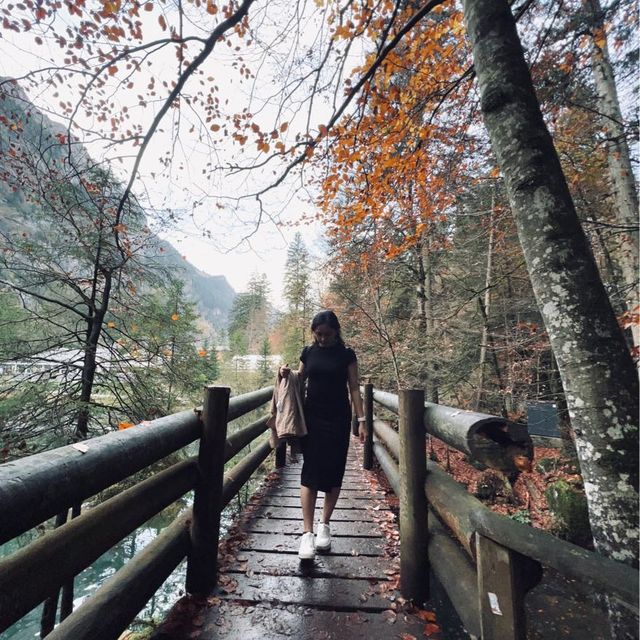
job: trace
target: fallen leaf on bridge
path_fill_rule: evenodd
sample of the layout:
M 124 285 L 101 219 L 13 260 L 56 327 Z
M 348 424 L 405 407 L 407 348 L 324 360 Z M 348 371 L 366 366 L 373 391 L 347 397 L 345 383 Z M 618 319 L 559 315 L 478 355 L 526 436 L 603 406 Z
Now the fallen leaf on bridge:
M 368 621 L 368 619 L 362 615 L 356 612 L 356 613 L 346 615 L 346 622 L 347 626 L 360 625 Z
M 429 623 L 424 627 L 423 634 L 428 637 L 440 631 L 440 629 L 438 625 L 433 623 Z
M 394 624 L 396 621 L 397 615 L 393 610 L 389 609 L 382 612 L 382 616 L 388 624 Z
M 414 613 L 415 615 L 424 621 L 431 622 L 436 622 L 436 616 L 434 612 L 423 610 L 416 610 Z

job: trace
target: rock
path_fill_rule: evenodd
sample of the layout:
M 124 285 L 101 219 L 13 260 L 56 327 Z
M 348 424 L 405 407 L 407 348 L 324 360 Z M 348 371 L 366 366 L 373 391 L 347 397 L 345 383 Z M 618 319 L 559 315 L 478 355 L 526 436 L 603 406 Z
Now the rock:
M 564 480 L 559 480 L 546 487 L 545 496 L 550 511 L 554 516 L 558 524 L 558 534 L 563 538 L 576 544 L 589 545 L 593 539 L 588 518 L 587 501 L 584 492 L 577 489 Z
M 558 458 L 541 458 L 536 465 L 536 471 L 543 473 L 548 473 L 557 469 L 558 462 Z
M 493 501 L 498 497 L 504 497 L 510 500 L 513 498 L 513 490 L 508 480 L 505 475 L 495 470 L 489 469 L 483 472 L 477 483 L 475 495 L 480 499 Z

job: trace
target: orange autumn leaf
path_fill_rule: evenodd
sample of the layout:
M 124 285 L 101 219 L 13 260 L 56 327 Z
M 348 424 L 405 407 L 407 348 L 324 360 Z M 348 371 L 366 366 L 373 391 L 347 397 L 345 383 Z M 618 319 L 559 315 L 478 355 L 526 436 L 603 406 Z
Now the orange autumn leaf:
M 436 620 L 436 616 L 434 612 L 424 610 L 420 610 L 415 612 L 415 615 L 421 619 L 422 620 L 428 622 L 435 622 Z
M 201 357 L 205 357 L 207 355 L 207 351 L 203 348 L 202 348 L 198 351 L 198 355 Z
M 424 628 L 423 633 L 424 635 L 428 637 L 440 631 L 440 629 L 438 625 L 433 623 L 427 623 Z
M 110 320 L 107 324 L 107 327 L 110 328 L 115 328 L 116 326 L 115 322 L 111 321 Z
M 179 314 L 175 313 L 173 315 L 172 313 L 171 320 L 173 321 L 177 321 L 179 318 L 180 317 Z
M 118 430 L 124 430 L 132 427 L 135 426 L 134 423 L 130 422 L 123 421 L 118 423 Z

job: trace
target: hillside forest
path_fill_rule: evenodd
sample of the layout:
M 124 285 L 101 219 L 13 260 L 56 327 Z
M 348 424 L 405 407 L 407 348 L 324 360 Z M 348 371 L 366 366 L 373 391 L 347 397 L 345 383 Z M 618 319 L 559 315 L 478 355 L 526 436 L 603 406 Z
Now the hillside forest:
M 295 365 L 302 346 L 310 341 L 309 321 L 321 307 L 335 310 L 358 357 L 360 372 L 382 389 L 424 388 L 430 401 L 525 421 L 532 403 L 554 404 L 567 454 L 574 456 L 586 497 L 597 551 L 637 566 L 638 502 L 638 321 L 637 12 L 630 0 L 463 0 L 287 3 L 111 0 L 43 3 L 25 0 L 3 8 L 2 34 L 7 51 L 36 50 L 39 63 L 18 77 L 0 79 L 1 209 L 0 297 L 0 436 L 6 458 L 128 426 L 194 405 L 205 382 L 260 386 L 272 382 L 271 353 Z M 196 273 L 159 237 L 180 225 L 184 211 L 207 211 L 212 224 L 202 233 L 213 241 L 224 232 L 221 220 L 245 221 L 247 243 L 260 226 L 273 222 L 292 236 L 285 268 L 284 309 L 273 308 L 268 275 L 256 274 L 246 291 L 235 294 Z M 261 356 L 263 365 L 252 377 L 239 376 L 228 359 L 249 354 Z M 306 224 L 324 228 L 324 245 L 311 247 L 305 239 Z M 43 366 L 23 366 L 9 375 L 9 364 L 35 360 Z M 294 216 L 287 206 L 294 199 L 305 204 Z M 169 184 L 176 203 L 157 190 Z

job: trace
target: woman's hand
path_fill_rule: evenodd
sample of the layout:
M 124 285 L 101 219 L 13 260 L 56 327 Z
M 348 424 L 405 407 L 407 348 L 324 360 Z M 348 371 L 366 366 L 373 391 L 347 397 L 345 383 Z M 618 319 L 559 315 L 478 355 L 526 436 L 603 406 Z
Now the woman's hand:
M 281 366 L 279 370 L 279 375 L 283 378 L 287 378 L 291 370 L 288 364 L 284 364 L 286 365 Z
M 358 428 L 358 432 L 359 438 L 361 443 L 364 443 L 368 434 L 366 426 L 364 422 L 360 422 Z

